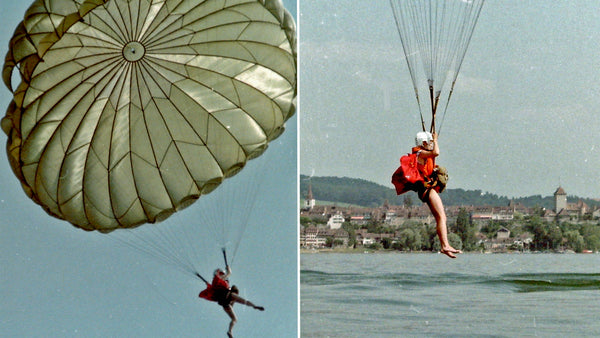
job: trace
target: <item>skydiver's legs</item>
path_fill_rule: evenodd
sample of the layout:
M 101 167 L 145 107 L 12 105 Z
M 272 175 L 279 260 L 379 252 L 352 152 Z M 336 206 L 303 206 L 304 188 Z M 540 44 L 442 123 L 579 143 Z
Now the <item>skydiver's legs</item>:
M 252 302 L 246 300 L 234 293 L 233 292 L 230 296 L 232 301 L 252 307 L 255 309 L 262 311 L 264 311 L 264 307 L 254 305 Z
M 446 215 L 444 209 L 442 201 L 439 195 L 435 190 L 431 189 L 428 196 L 427 203 L 430 209 L 436 220 L 436 229 L 440 242 L 441 248 L 441 252 L 445 254 L 451 258 L 456 258 L 455 253 L 462 253 L 462 251 L 453 248 L 449 243 L 447 235 Z
M 227 333 L 229 338 L 233 337 L 232 332 L 233 327 L 237 321 L 237 319 L 235 314 L 233 311 L 232 305 L 226 305 L 228 306 L 223 306 L 224 311 L 228 314 L 231 319 L 230 326 L 229 324 L 229 329 Z

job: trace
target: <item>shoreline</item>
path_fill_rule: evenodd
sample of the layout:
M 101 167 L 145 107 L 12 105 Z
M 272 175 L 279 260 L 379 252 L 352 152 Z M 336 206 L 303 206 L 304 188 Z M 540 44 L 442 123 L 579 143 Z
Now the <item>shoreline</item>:
M 317 254 L 322 253 L 326 254 L 331 253 L 356 254 L 372 253 L 385 254 L 436 254 L 440 252 L 434 251 L 408 251 L 388 250 L 382 249 L 380 250 L 365 248 L 320 248 L 318 249 L 300 249 L 300 254 Z M 472 253 L 481 253 L 479 252 L 469 252 Z
M 441 254 L 437 251 L 409 251 L 387 250 L 384 249 L 378 250 L 366 248 L 328 248 L 310 249 L 300 248 L 300 254 L 370 254 L 374 253 L 379 254 Z M 586 254 L 600 254 L 600 252 L 587 252 L 577 253 L 573 251 L 563 251 L 559 252 L 557 251 L 488 251 L 484 252 L 480 251 L 469 251 L 462 254 Z

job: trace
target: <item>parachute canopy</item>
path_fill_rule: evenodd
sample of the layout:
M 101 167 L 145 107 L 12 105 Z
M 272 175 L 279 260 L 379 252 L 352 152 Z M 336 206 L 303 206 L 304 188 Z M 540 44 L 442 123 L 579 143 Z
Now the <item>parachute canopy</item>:
M 28 10 L 10 42 L 3 70 L 3 80 L 14 95 L 1 126 L 8 136 L 7 149 L 11 166 L 28 196 L 52 215 L 87 230 L 107 231 L 161 220 L 216 188 L 223 180 L 241 170 L 247 161 L 260 155 L 271 141 L 282 133 L 285 121 L 294 114 L 296 91 L 296 46 L 294 21 L 279 0 L 36 0 Z M 21 82 L 13 92 L 12 79 L 15 68 L 19 71 Z
M 423 117 L 424 93 L 429 93 L 429 107 L 432 115 L 430 131 L 435 131 L 436 124 L 435 117 L 439 101 L 444 102 L 444 114 L 447 108 L 457 77 L 483 5 L 484 0 L 390 0 L 399 34 L 413 84 L 422 120 L 423 130 L 426 130 Z

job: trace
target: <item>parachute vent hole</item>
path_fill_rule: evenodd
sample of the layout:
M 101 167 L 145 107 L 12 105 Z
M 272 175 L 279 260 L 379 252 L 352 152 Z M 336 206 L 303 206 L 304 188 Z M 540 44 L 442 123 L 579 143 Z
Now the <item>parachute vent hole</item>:
M 124 46 L 122 50 L 123 57 L 128 61 L 131 62 L 136 62 L 140 60 L 144 57 L 145 53 L 145 47 L 139 42 L 135 41 L 131 41 Z

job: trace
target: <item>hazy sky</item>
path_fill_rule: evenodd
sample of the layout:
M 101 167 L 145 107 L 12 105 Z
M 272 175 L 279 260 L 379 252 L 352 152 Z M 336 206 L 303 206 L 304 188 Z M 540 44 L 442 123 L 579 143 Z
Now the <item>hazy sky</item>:
M 26 197 L 8 164 L 6 154 L 3 149 L 0 153 L 0 312 L 0 336 L 14 337 L 23 336 L 165 337 L 169 336 L 196 337 L 224 336 L 230 320 L 218 304 L 198 299 L 197 295 L 205 287 L 204 283 L 127 246 L 113 237 L 76 229 L 66 222 L 52 218 Z M 252 162 L 239 174 L 240 178 L 254 178 L 262 160 L 269 168 L 261 190 L 256 193 L 256 201 L 234 261 L 231 282 L 239 286 L 240 295 L 266 308 L 263 313 L 241 305 L 234 306 L 239 320 L 233 333 L 243 337 L 295 337 L 298 329 L 297 210 L 297 115 L 288 121 L 284 134 L 272 143 L 265 154 Z M 185 249 L 201 256 L 195 264 L 206 277 L 211 277 L 214 269 L 223 265 L 219 245 L 210 238 L 211 232 L 202 229 L 185 238 L 191 242 Z M 10 37 L 29 5 L 28 1 L 0 0 L 0 55 L 5 55 Z M 174 227 L 183 224 L 201 224 L 201 214 L 215 212 L 202 198 L 193 205 L 175 214 L 159 226 Z M 5 108 L 12 97 L 3 84 L 0 90 L 0 101 Z M 296 2 L 287 0 L 283 4 L 296 16 Z M 0 142 L 5 145 L 6 136 L 1 132 Z
M 447 167 L 450 175 L 449 188 L 477 189 L 510 197 L 537 195 L 552 195 L 560 183 L 567 193 L 584 197 L 600 198 L 600 184 L 596 174 L 600 164 L 600 39 L 600 3 L 596 1 L 520 1 L 498 0 L 485 3 L 460 73 L 440 136 L 441 155 L 437 162 Z M 391 187 L 390 177 L 398 165 L 398 158 L 409 151 L 420 125 L 416 101 L 389 2 L 352 1 L 305 1 L 300 4 L 300 81 L 301 103 L 300 130 L 300 174 L 320 176 L 342 176 L 365 179 Z

